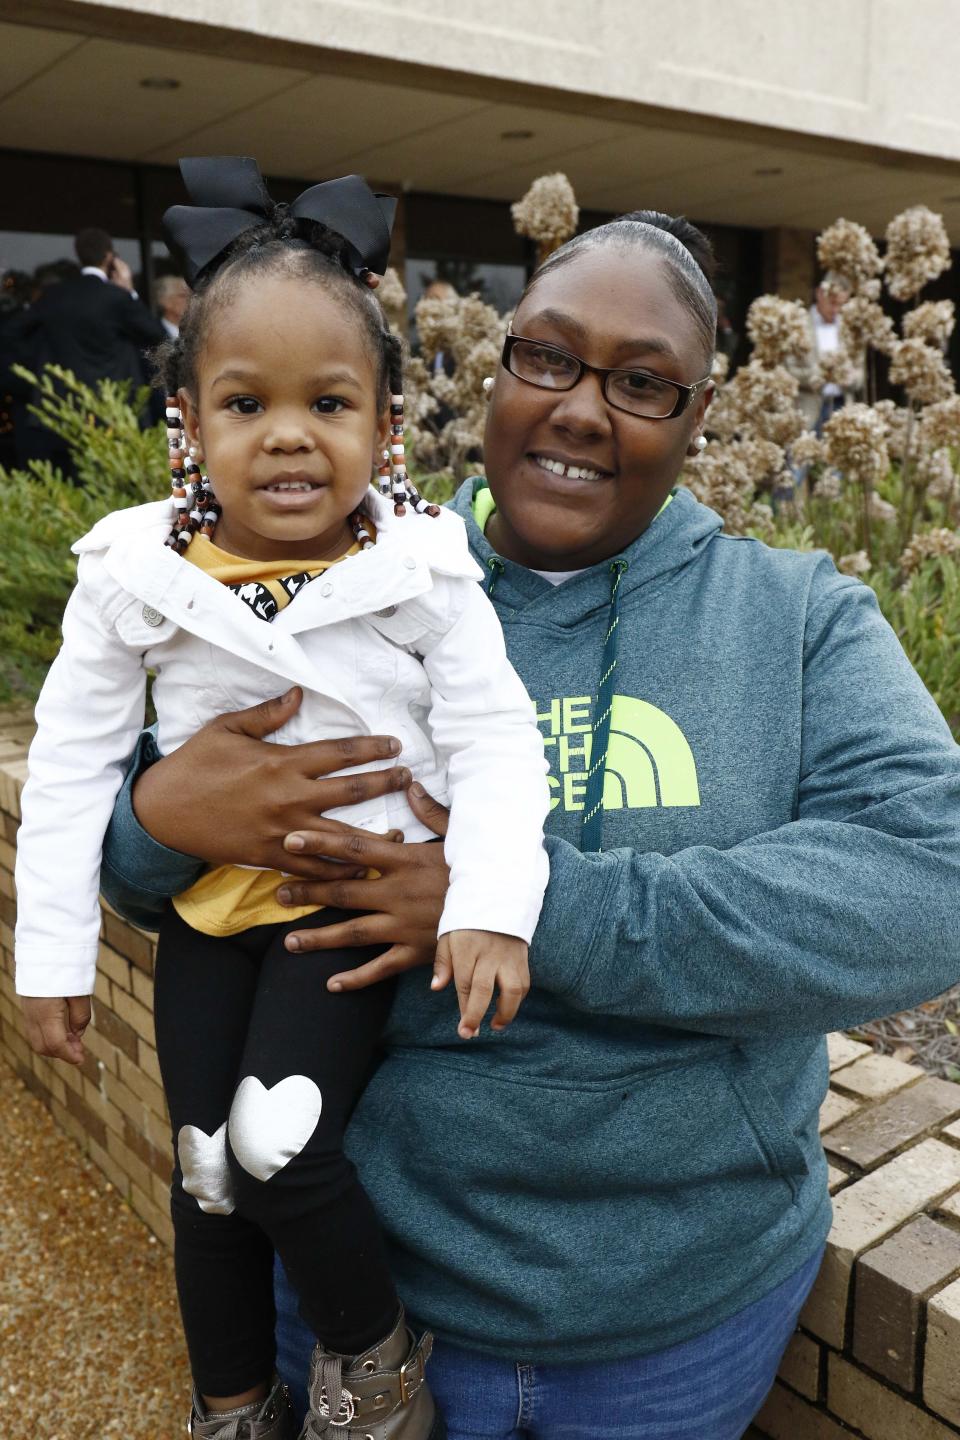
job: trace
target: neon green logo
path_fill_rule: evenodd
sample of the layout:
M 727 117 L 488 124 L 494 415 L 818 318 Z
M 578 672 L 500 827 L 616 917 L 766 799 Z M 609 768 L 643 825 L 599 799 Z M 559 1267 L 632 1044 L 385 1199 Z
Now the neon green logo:
M 663 710 L 635 697 L 614 695 L 606 766 L 603 803 L 605 810 L 701 805 L 696 766 L 691 748 L 679 726 Z M 545 708 L 535 707 L 551 769 L 549 782 L 553 795 L 551 809 L 561 805 L 567 811 L 583 810 L 592 747 L 591 696 L 554 698 Z

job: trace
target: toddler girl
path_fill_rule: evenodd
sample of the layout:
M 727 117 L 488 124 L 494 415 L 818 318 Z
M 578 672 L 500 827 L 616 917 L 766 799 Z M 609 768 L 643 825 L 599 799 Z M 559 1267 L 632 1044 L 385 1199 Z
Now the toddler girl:
M 446 851 L 452 876 L 438 941 L 456 976 L 463 1039 L 473 1036 L 495 983 L 501 991 L 494 1027 L 508 1023 L 528 982 L 526 957 L 548 875 L 541 828 L 549 804 L 542 744 L 528 696 L 506 660 L 500 627 L 479 586 L 461 520 L 426 504 L 407 482 L 403 461 L 400 351 L 368 283 L 386 265 L 392 204 L 354 177 L 311 188 L 292 207 L 273 206 L 252 160 L 194 161 L 181 165 L 195 207 L 175 207 L 165 219 L 196 290 L 179 336 L 159 357 L 168 400 L 173 499 L 110 514 L 77 544 L 79 581 L 64 614 L 64 642 L 39 699 L 18 856 L 17 983 L 34 1049 L 80 1063 L 98 941 L 98 873 L 103 833 L 143 719 L 146 676 L 152 670 L 161 751 L 170 752 L 215 714 L 257 703 L 293 683 L 304 689 L 303 706 L 275 738 L 289 744 L 366 731 L 396 735 L 412 775 L 452 805 Z M 158 943 L 155 998 L 157 1045 L 176 1147 L 172 1200 L 178 1290 L 195 1383 L 190 1432 L 208 1440 L 288 1440 L 297 1432 L 287 1398 L 274 1376 L 272 1261 L 278 1252 L 316 1337 L 303 1439 L 328 1433 L 385 1440 L 441 1440 L 447 1431 L 422 1380 L 432 1338 L 413 1339 L 392 1283 L 377 1219 L 342 1146 L 343 1131 L 374 1059 L 393 993 L 389 984 L 331 995 L 325 979 L 353 958 L 297 953 L 291 931 L 344 920 L 344 911 L 299 911 L 277 905 L 278 873 L 224 865 L 207 873 L 167 912 Z M 358 827 L 429 841 L 400 792 L 337 812 Z M 205 804 L 201 773 L 182 805 Z M 389 499 L 369 486 L 374 468 Z

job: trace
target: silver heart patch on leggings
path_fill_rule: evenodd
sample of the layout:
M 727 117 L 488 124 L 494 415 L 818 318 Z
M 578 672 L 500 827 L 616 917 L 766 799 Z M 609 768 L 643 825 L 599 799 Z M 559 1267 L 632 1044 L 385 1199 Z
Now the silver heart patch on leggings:
M 322 1109 L 322 1095 L 316 1084 L 305 1075 L 292 1075 L 268 1089 L 254 1076 L 245 1077 L 236 1090 L 228 1123 L 229 1140 L 235 1158 L 251 1176 L 261 1181 L 267 1181 L 300 1154 L 316 1129 Z
M 177 1153 L 182 1174 L 184 1191 L 195 1198 L 199 1206 L 205 1213 L 227 1215 L 233 1213 L 234 1204 L 226 1150 L 227 1121 L 211 1135 L 192 1125 L 183 1125 L 177 1136 Z

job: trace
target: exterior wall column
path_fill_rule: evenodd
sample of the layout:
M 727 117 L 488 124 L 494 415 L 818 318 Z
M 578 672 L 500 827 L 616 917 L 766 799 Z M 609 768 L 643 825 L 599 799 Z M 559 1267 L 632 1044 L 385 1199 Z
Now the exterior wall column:
M 812 230 L 784 227 L 772 227 L 763 233 L 763 289 L 787 299 L 811 303 L 812 295 L 818 276 L 815 245 L 816 232 Z

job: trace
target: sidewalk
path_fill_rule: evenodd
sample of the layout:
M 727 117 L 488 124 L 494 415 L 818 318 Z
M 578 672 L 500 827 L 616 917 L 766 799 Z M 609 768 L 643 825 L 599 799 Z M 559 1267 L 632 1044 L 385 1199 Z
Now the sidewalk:
M 0 1435 L 5 1440 L 176 1440 L 184 1434 L 190 1387 L 174 1287 L 171 1257 L 98 1171 L 55 1125 L 49 1113 L 4 1063 L 0 1062 Z

